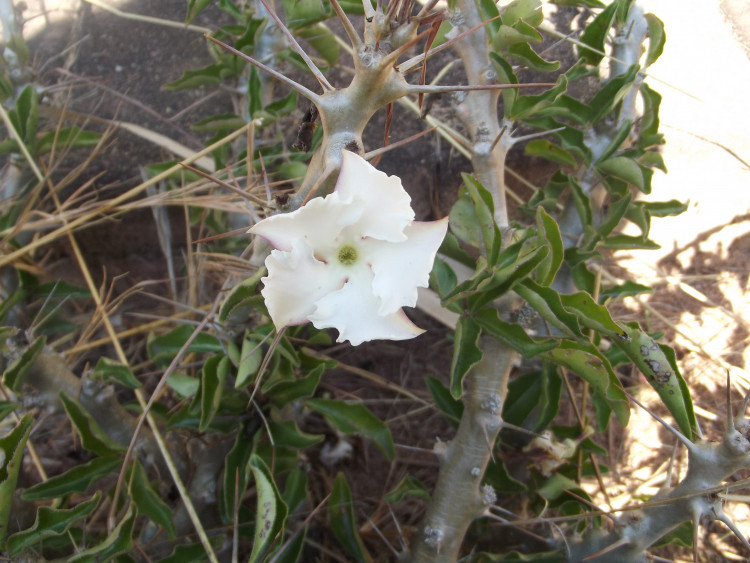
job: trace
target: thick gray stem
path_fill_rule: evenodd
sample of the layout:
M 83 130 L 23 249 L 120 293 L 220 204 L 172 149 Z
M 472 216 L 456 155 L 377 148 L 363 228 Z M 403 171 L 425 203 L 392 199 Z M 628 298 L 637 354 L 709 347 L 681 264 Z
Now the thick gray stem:
M 482 359 L 470 370 L 465 379 L 464 412 L 456 436 L 449 443 L 438 442 L 434 450 L 442 462 L 438 481 L 421 528 L 411 547 L 411 562 L 456 562 L 463 539 L 470 524 L 496 501 L 494 490 L 488 485 L 481 486 L 481 480 L 491 456 L 491 451 L 502 423 L 501 412 L 506 393 L 509 375 L 515 358 L 515 353 L 496 340 L 489 337 L 480 337 L 479 345 L 483 353 Z

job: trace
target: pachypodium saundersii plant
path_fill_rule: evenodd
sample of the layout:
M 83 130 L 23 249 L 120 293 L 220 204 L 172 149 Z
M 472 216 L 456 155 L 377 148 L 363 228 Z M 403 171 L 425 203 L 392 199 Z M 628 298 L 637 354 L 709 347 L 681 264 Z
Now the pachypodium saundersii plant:
M 746 402 L 736 420 L 730 415 L 722 443 L 703 442 L 674 352 L 634 323 L 617 322 L 606 309 L 607 300 L 634 290 L 632 285 L 604 287 L 594 273 L 603 255 L 621 248 L 650 247 L 649 219 L 681 212 L 683 203 L 639 201 L 635 193 L 649 194 L 653 168 L 664 168 L 658 153 L 660 96 L 644 83 L 644 72 L 660 55 L 665 36 L 661 22 L 629 0 L 568 2 L 571 17 L 583 14 L 587 23 L 576 40 L 577 62 L 568 69 L 543 57 L 542 36 L 552 34 L 538 0 L 515 0 L 506 4 L 468 0 L 418 6 L 406 0 L 372 4 L 286 0 L 280 4 L 223 1 L 215 3 L 237 21 L 209 36 L 215 62 L 170 84 L 173 89 L 220 84 L 231 96 L 234 112 L 203 120 L 196 128 L 213 131 L 214 180 L 242 194 L 229 180 L 246 177 L 251 193 L 231 210 L 251 217 L 252 245 L 240 256 L 245 275 L 228 274 L 200 321 L 148 337 L 145 367 L 162 375 L 146 402 L 140 375 L 123 354 L 115 361 L 102 356 L 81 374 L 28 326 L 3 330 L 4 387 L 17 402 L 0 403 L 1 412 L 27 411 L 0 440 L 0 532 L 3 553 L 86 559 L 137 558 L 191 560 L 305 561 L 333 549 L 353 560 L 385 559 L 383 541 L 394 557 L 414 561 L 582 560 L 641 561 L 652 545 L 686 522 L 700 523 L 718 518 L 742 539 L 740 529 L 723 513 L 717 491 L 727 477 L 750 464 Z M 687 476 L 634 511 L 616 515 L 610 529 L 589 512 L 592 500 L 579 484 L 596 476 L 604 489 L 597 437 L 608 429 L 612 415 L 626 427 L 632 403 L 616 368 L 629 361 L 658 393 L 675 423 L 670 430 L 689 450 Z M 365 127 L 383 107 L 389 129 L 395 103 L 426 114 L 425 96 L 443 94 L 441 118 L 425 118 L 469 163 L 447 216 L 418 222 L 402 185 L 413 187 L 412 178 L 388 176 L 367 160 Z M 341 361 L 326 329 L 336 328 L 339 342 L 425 338 L 403 307 L 434 307 L 416 296 L 429 283 L 450 330 L 454 358 L 444 372 L 425 379 L 430 396 Z M 329 378 L 336 366 L 442 414 L 457 429 L 441 435 L 433 450 L 441 465 L 428 486 L 403 471 L 385 409 L 341 394 Z M 34 408 L 69 420 L 89 458 L 66 472 L 21 483 L 25 447 L 31 443 Z M 514 209 L 504 178 L 511 147 L 523 142 L 525 153 L 561 165 L 541 187 Z M 503 506 L 523 498 L 527 513 L 540 515 L 534 542 L 510 546 L 494 526 Z M 375 446 L 385 471 L 365 476 L 391 490 L 371 504 L 358 497 L 357 473 L 337 470 L 360 459 L 361 438 Z M 336 87 L 320 66 L 340 66 L 339 45 L 325 21 L 337 16 L 353 61 L 349 85 Z M 466 84 L 429 84 L 427 68 L 442 50 L 460 59 Z M 276 128 L 295 110 L 298 95 L 309 101 L 292 154 Z M 285 73 L 282 60 L 307 69 L 318 83 L 320 94 Z M 420 522 L 400 527 L 399 503 L 418 496 Z M 546 524 L 544 515 L 581 516 L 566 528 Z M 209 0 L 190 0 L 188 20 L 210 5 Z M 564 427 L 560 413 L 570 401 L 576 422 Z M 96 484 L 109 475 L 119 475 L 106 496 Z M 618 232 L 625 219 L 641 228 L 638 236 Z M 232 143 L 241 135 L 227 130 L 242 125 L 250 142 Z M 525 94 L 529 70 L 535 73 L 535 94 Z M 279 99 L 271 79 L 293 90 Z M 574 96 L 572 85 L 588 81 L 589 91 Z M 398 540 L 379 531 L 391 525 Z M 190 209 L 203 225 L 207 213 Z M 361 29 L 346 13 L 358 15 Z

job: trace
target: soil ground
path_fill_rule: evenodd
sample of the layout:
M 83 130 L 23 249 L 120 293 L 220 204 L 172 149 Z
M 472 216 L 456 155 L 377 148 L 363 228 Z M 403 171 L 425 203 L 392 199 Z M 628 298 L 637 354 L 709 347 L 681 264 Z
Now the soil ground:
M 750 387 L 750 164 L 750 116 L 745 99 L 750 87 L 750 14 L 746 2 L 706 0 L 644 0 L 641 4 L 664 20 L 668 39 L 662 58 L 649 70 L 651 85 L 662 93 L 661 119 L 667 141 L 663 154 L 670 173 L 655 176 L 653 198 L 690 200 L 689 210 L 679 217 L 654 221 L 651 237 L 662 245 L 661 251 L 622 253 L 613 264 L 604 264 L 607 274 L 653 285 L 656 291 L 646 299 L 624 301 L 619 312 L 621 320 L 639 320 L 651 330 L 663 330 L 666 341 L 675 343 L 684 377 L 695 394 L 698 416 L 707 436 L 716 438 L 724 431 L 726 372 L 730 372 L 735 410 Z M 77 77 L 76 103 L 103 118 L 124 120 L 150 128 L 197 151 L 203 142 L 188 126 L 207 112 L 216 113 L 218 98 L 193 107 L 202 92 L 166 92 L 162 85 L 209 61 L 201 33 L 126 19 L 78 0 L 30 1 L 27 14 L 40 13 L 26 28 L 39 69 L 48 62 L 48 73 L 67 57 L 67 69 Z M 664 479 L 673 440 L 642 411 L 635 410 L 629 432 L 613 431 L 609 450 L 618 458 L 618 473 L 611 478 L 610 500 L 615 507 L 628 503 L 634 496 L 653 494 Z M 129 217 L 125 233 L 107 226 L 92 228 L 80 239 L 92 272 L 105 267 L 110 278 L 127 272 L 131 283 L 163 276 L 163 256 L 154 241 L 157 233 L 150 212 L 145 210 Z M 373 343 L 340 355 L 340 359 L 374 372 L 395 374 L 400 383 L 412 383 L 423 375 L 445 373 L 451 346 L 443 330 L 429 319 L 419 320 L 433 334 L 427 339 L 404 347 Z M 419 217 L 428 219 L 444 206 L 426 186 L 455 183 L 459 172 L 468 168 L 466 161 L 425 142 L 421 151 L 400 159 L 395 152 L 383 158 L 382 169 L 409 178 L 409 184 L 426 187 L 417 199 Z M 114 147 L 98 165 L 105 173 L 100 182 L 121 190 L 140 181 L 139 164 L 174 157 L 162 149 L 124 132 L 115 134 Z M 405 420 L 396 441 L 429 450 L 436 436 L 449 437 L 451 429 L 431 419 Z M 127 12 L 179 21 L 184 18 L 185 0 L 110 2 L 106 4 Z M 712 526 L 704 541 L 727 560 L 744 560 L 748 554 L 719 526 Z M 741 498 L 726 507 L 746 536 L 750 533 L 750 511 Z M 411 471 L 421 465 L 432 471 L 435 461 L 427 452 L 416 452 L 405 462 Z M 213 29 L 222 19 L 219 10 L 207 10 L 193 23 Z M 544 172 L 518 162 L 509 163 L 533 182 L 544 182 Z M 62 254 L 54 273 L 76 280 L 76 269 Z M 363 396 L 362 384 L 343 377 L 330 383 Z M 358 483 L 358 498 L 380 498 L 383 492 Z M 61 51 L 73 38 L 83 41 L 75 56 Z M 659 413 L 658 402 L 644 387 L 643 399 Z M 85 10 L 84 27 L 76 27 L 72 12 Z M 670 551 L 662 555 L 679 560 L 686 557 L 686 552 Z M 370 390 L 369 401 L 378 402 L 377 392 Z M 605 500 L 592 488 L 600 504 Z M 388 416 L 399 416 L 397 407 Z

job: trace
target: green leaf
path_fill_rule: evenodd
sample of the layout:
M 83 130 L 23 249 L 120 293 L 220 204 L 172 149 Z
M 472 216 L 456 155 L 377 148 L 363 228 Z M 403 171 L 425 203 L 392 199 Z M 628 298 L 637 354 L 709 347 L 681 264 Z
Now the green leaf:
M 20 407 L 20 405 L 12 401 L 0 401 L 0 420 L 3 420 L 14 411 Z
M 610 174 L 635 186 L 644 193 L 646 193 L 644 174 L 641 166 L 636 162 L 630 158 L 623 156 L 617 156 L 608 159 L 597 164 L 597 170 L 604 176 Z
M 514 25 L 522 20 L 527 23 L 533 26 L 539 26 L 542 22 L 544 17 L 542 12 L 540 0 L 513 0 L 502 10 L 502 20 L 504 24 L 510 25 Z
M 328 512 L 331 529 L 338 540 L 352 558 L 358 562 L 370 562 L 371 558 L 365 548 L 357 529 L 350 489 L 343 473 L 339 473 L 334 482 L 328 505 Z
M 600 247 L 615 250 L 622 250 L 645 249 L 652 250 L 659 249 L 660 245 L 649 239 L 640 236 L 618 235 L 614 235 L 607 238 L 604 242 L 600 244 Z
M 238 366 L 237 375 L 235 379 L 235 389 L 242 389 L 252 381 L 251 377 L 255 375 L 260 367 L 264 356 L 264 351 L 262 345 L 265 340 L 263 336 L 250 332 L 250 330 L 246 330 L 242 345 Z
M 592 22 L 588 24 L 579 40 L 579 42 L 592 48 L 593 50 L 583 47 L 578 46 L 578 56 L 584 60 L 586 64 L 594 66 L 598 65 L 601 61 L 604 55 L 599 53 L 604 51 L 606 37 L 614 21 L 617 7 L 617 2 L 613 2 L 596 16 Z
M 285 487 L 282 496 L 290 514 L 296 511 L 299 506 L 306 500 L 307 496 L 308 477 L 306 471 L 296 466 L 289 474 L 286 479 Z
M 659 132 L 660 123 L 659 116 L 660 105 L 663 97 L 657 92 L 649 87 L 646 83 L 642 83 L 640 87 L 640 91 L 644 106 L 643 113 L 640 124 L 640 130 L 638 144 L 643 149 L 663 143 L 663 137 Z
M 18 532 L 8 537 L 5 547 L 13 558 L 23 551 L 38 545 L 45 539 L 66 534 L 73 524 L 91 515 L 100 503 L 102 491 L 96 491 L 92 498 L 68 509 L 61 509 L 45 506 L 38 507 L 34 524 L 29 528 Z
M 327 368 L 325 364 L 319 364 L 308 373 L 305 377 L 291 381 L 281 381 L 269 389 L 263 390 L 266 395 L 277 407 L 281 408 L 286 405 L 290 405 L 295 401 L 304 398 L 311 397 L 314 395 L 323 373 Z
M 441 381 L 431 376 L 426 376 L 426 383 L 435 405 L 452 425 L 457 428 L 463 412 L 463 403 L 459 400 L 454 399 L 449 390 Z
M 591 329 L 610 338 L 620 338 L 624 336 L 624 331 L 618 324 L 613 321 L 608 310 L 603 306 L 598 304 L 591 295 L 585 292 L 579 292 L 572 294 L 566 294 L 560 295 L 561 301 L 565 309 L 573 313 L 577 318 L 581 326 Z
M 560 61 L 548 61 L 544 59 L 535 52 L 528 43 L 516 43 L 509 46 L 506 52 L 507 56 L 520 62 L 533 71 L 542 72 L 552 72 L 560 68 Z
M 81 443 L 84 448 L 101 456 L 114 455 L 125 452 L 126 448 L 115 442 L 111 439 L 103 432 L 98 424 L 88 412 L 75 400 L 70 397 L 63 391 L 59 396 L 67 415 L 81 439 Z
M 511 64 L 504 58 L 495 52 L 491 52 L 490 57 L 494 68 L 497 74 L 498 83 L 505 84 L 517 84 L 518 80 L 514 72 Z M 501 89 L 501 93 L 503 100 L 503 117 L 509 119 L 512 113 L 514 104 L 518 96 L 518 89 L 514 88 Z
M 451 209 L 449 219 L 450 230 L 458 239 L 467 244 L 476 248 L 480 248 L 480 243 L 482 239 L 482 232 L 475 207 L 467 193 L 462 191 L 458 199 Z
M 131 389 L 137 389 L 141 387 L 141 383 L 137 380 L 128 366 L 119 362 L 102 356 L 98 361 L 94 369 L 92 376 L 92 380 L 108 383 L 115 382 Z
M 474 317 L 476 321 L 484 331 L 499 339 L 504 341 L 516 350 L 522 353 L 526 358 L 530 358 L 547 351 L 557 346 L 557 341 L 553 339 L 545 339 L 537 340 L 528 335 L 524 329 L 518 324 L 506 323 L 500 319 L 498 311 L 493 308 L 488 308 L 483 310 Z
M 615 299 L 627 296 L 635 296 L 654 292 L 651 287 L 640 284 L 627 280 L 621 284 L 603 289 L 600 294 L 600 300 Z
M 147 344 L 148 353 L 151 360 L 160 365 L 168 364 L 175 356 L 192 335 L 194 330 L 192 326 L 186 325 L 182 325 L 165 334 L 158 336 L 150 335 Z M 202 333 L 197 335 L 190 345 L 187 350 L 190 353 L 222 353 L 224 349 L 220 341 L 215 337 L 208 334 Z
M 222 323 L 239 324 L 247 322 L 254 310 L 258 310 L 258 306 L 262 303 L 262 296 L 258 295 L 256 291 L 257 283 L 266 273 L 266 268 L 260 268 L 253 276 L 234 286 L 225 299 L 222 304 L 219 311 L 219 321 Z
M 677 200 L 668 200 L 670 201 L 654 202 L 655 201 L 644 202 L 644 207 L 652 217 L 660 217 L 675 216 L 687 211 L 689 205 L 689 201 L 684 202 L 684 203 Z
M 185 23 L 188 24 L 204 9 L 211 4 L 212 0 L 189 0 L 188 10 Z
M 89 561 L 111 561 L 117 555 L 132 550 L 132 534 L 137 514 L 132 503 L 122 519 L 115 527 L 105 540 L 86 550 L 77 553 L 67 559 L 68 562 Z
M 469 175 L 464 173 L 462 176 L 467 191 L 472 201 L 482 237 L 484 254 L 487 258 L 489 264 L 493 265 L 496 258 L 499 253 L 502 241 L 502 236 L 495 221 L 494 214 L 495 208 L 492 196 L 479 182 Z
M 324 435 L 314 435 L 301 431 L 293 419 L 288 421 L 268 421 L 268 428 L 272 442 L 275 447 L 285 447 L 300 450 L 318 444 L 324 439 Z
M 668 347 L 659 345 L 635 323 L 621 325 L 626 334 L 625 338 L 614 339 L 613 343 L 620 348 L 645 376 L 647 380 L 654 388 L 674 418 L 681 432 L 690 440 L 695 440 L 697 425 L 690 393 L 676 363 L 674 352 Z
M 644 67 L 648 67 L 656 61 L 661 56 L 666 40 L 666 36 L 663 22 L 653 14 L 647 13 L 645 17 L 648 23 L 648 30 L 649 42 Z
M 246 469 L 253 450 L 253 434 L 248 433 L 248 423 L 242 423 L 237 431 L 237 435 L 233 446 L 225 459 L 219 503 L 219 510 L 223 521 L 231 523 L 234 519 L 234 510 L 235 498 L 242 499 L 247 489 L 249 475 Z
M 202 432 L 206 431 L 217 412 L 221 403 L 222 395 L 224 391 L 225 384 L 231 363 L 228 357 L 221 355 L 209 357 L 201 370 L 200 379 L 201 384 L 198 393 L 195 397 L 194 404 L 200 405 L 200 423 L 199 430 Z
M 541 36 L 538 31 L 524 22 L 520 22 L 520 26 L 500 25 L 492 37 L 492 46 L 495 51 L 501 51 L 511 45 L 519 43 L 527 43 L 532 42 L 537 43 L 541 42 Z
M 626 426 L 630 415 L 629 402 L 616 375 L 606 358 L 593 346 L 589 344 L 582 344 L 569 341 L 561 341 L 560 346 L 543 355 L 554 363 L 568 368 L 590 384 L 592 388 L 602 396 L 614 412 L 622 426 Z
M 567 151 L 545 139 L 538 139 L 529 142 L 525 148 L 525 154 L 532 156 L 541 157 L 553 162 L 569 166 L 575 166 L 578 162 L 573 155 Z
M 99 133 L 81 130 L 75 126 L 57 131 L 48 132 L 42 135 L 37 141 L 37 154 L 43 154 L 51 151 L 53 147 L 57 150 L 69 148 L 91 147 L 96 145 L 99 141 L 101 137 Z
M 175 539 L 176 535 L 176 530 L 172 520 L 172 513 L 170 508 L 160 497 L 150 484 L 146 472 L 139 462 L 135 460 L 132 466 L 129 482 L 129 492 L 140 514 L 147 516 L 151 521 L 160 526 L 165 530 L 171 539 Z
M 591 110 L 590 124 L 596 124 L 619 104 L 622 99 L 631 89 L 636 79 L 639 69 L 639 65 L 633 64 L 625 74 L 619 75 L 611 79 L 597 92 L 589 103 Z
M 554 219 L 540 206 L 536 213 L 537 232 L 549 249 L 548 255 L 535 271 L 536 276 L 538 281 L 541 285 L 548 286 L 552 283 L 564 259 L 564 245 L 559 227 Z
M 308 399 L 305 404 L 310 408 L 323 415 L 329 424 L 340 432 L 347 434 L 355 433 L 373 441 L 390 461 L 395 457 L 395 449 L 389 428 L 361 403 L 350 404 L 339 400 L 319 399 Z
M 21 498 L 31 501 L 49 499 L 65 496 L 74 493 L 85 493 L 95 481 L 109 474 L 121 465 L 122 461 L 118 456 L 106 456 L 96 458 L 86 463 L 78 465 L 63 473 L 50 478 L 45 482 L 40 483 L 24 491 Z
M 13 495 L 16 489 L 18 475 L 22 464 L 26 443 L 30 433 L 33 422 L 32 415 L 25 415 L 12 430 L 0 439 L 0 541 L 5 537 L 12 504 Z
M 480 361 L 482 357 L 482 353 L 478 346 L 478 340 L 481 332 L 480 325 L 472 318 L 465 316 L 461 316 L 458 321 L 455 332 L 454 341 L 454 350 L 450 374 L 450 386 L 451 394 L 455 399 L 459 399 L 463 393 L 463 379 L 471 368 Z
M 509 384 L 502 415 L 504 421 L 515 426 L 528 429 L 534 432 L 540 432 L 548 426 L 557 414 L 559 407 L 562 384 L 562 380 L 554 368 L 546 367 L 541 371 L 522 374 L 514 378 Z
M 40 336 L 31 343 L 21 355 L 10 363 L 3 374 L 3 384 L 14 392 L 20 392 L 25 377 L 28 372 L 34 365 L 44 348 L 46 341 L 45 336 Z
M 562 305 L 561 296 L 555 290 L 541 285 L 528 278 L 515 287 L 515 291 L 552 326 L 564 334 L 577 339 L 582 339 L 583 335 L 577 318 Z
M 397 503 L 406 497 L 415 497 L 429 502 L 430 498 L 430 494 L 424 484 L 416 478 L 410 475 L 405 475 L 399 483 L 395 487 L 385 494 L 384 500 L 391 503 Z
M 515 120 L 528 118 L 536 115 L 544 109 L 555 103 L 557 99 L 565 93 L 568 83 L 568 79 L 564 74 L 559 76 L 555 86 L 546 91 L 541 94 L 535 96 L 527 95 L 518 97 L 514 103 L 511 118 Z
M 193 70 L 186 70 L 181 78 L 171 83 L 164 85 L 164 89 L 170 91 L 189 89 L 193 89 L 208 85 L 219 85 L 222 81 L 222 76 L 225 71 L 225 66 L 222 64 L 212 64 L 201 69 Z
M 323 24 L 318 24 L 297 30 L 296 34 L 304 38 L 323 58 L 329 66 L 333 66 L 338 62 L 339 54 L 339 46 L 332 31 Z
M 436 292 L 442 298 L 454 290 L 457 284 L 457 277 L 453 269 L 448 263 L 437 257 L 430 275 L 430 285 Z
M 615 133 L 607 147 L 597 160 L 597 163 L 602 162 L 607 160 L 619 149 L 630 134 L 632 129 L 632 123 L 630 120 L 626 120 Z
M 287 509 L 273 480 L 271 472 L 261 458 L 256 455 L 251 455 L 248 466 L 254 477 L 257 493 L 256 523 L 253 547 L 248 561 L 255 563 L 262 561 L 264 554 L 279 535 L 283 533 L 283 528 L 287 513 Z
M 21 92 L 16 99 L 16 109 L 9 112 L 10 120 L 19 135 L 21 140 L 33 155 L 35 148 L 34 142 L 37 131 L 38 121 L 38 96 L 34 85 L 27 85 Z

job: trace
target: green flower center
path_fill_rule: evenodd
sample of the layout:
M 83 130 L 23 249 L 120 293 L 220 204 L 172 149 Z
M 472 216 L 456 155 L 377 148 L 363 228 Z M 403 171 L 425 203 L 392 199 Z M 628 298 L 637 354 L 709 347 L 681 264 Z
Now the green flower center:
M 343 245 L 338 251 L 337 259 L 340 263 L 345 266 L 350 266 L 354 264 L 357 260 L 358 256 L 358 251 L 354 246 L 348 245 Z

